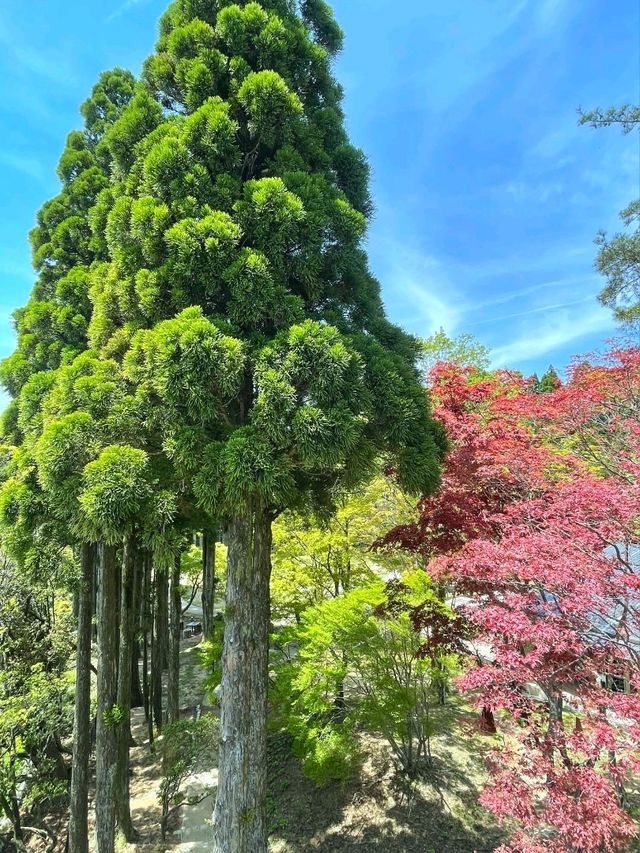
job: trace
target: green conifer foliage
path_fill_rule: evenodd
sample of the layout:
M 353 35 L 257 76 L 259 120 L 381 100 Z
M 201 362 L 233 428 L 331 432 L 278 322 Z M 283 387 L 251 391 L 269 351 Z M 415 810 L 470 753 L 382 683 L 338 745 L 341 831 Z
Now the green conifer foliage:
M 104 145 L 105 134 L 134 94 L 134 77 L 127 72 L 117 70 L 103 74 L 83 108 L 85 130 L 70 134 L 57 171 L 62 183 L 61 192 L 41 208 L 31 238 L 37 280 L 27 306 L 15 314 L 18 337 L 17 351 L 1 365 L 0 379 L 14 398 L 2 421 L 2 432 L 7 448 L 3 455 L 0 525 L 3 550 L 40 582 L 57 572 L 61 558 L 73 546 L 82 558 L 81 620 L 86 629 L 78 637 L 74 764 L 71 791 L 70 844 L 79 853 L 88 851 L 89 692 L 91 653 L 91 593 L 85 587 L 92 579 L 94 549 L 84 545 L 90 539 L 107 539 L 114 529 L 113 505 L 106 506 L 110 526 L 91 525 L 78 499 L 90 486 L 82 470 L 111 442 L 127 442 L 126 390 L 121 381 L 117 364 L 88 349 L 88 333 L 93 310 L 90 294 L 95 264 L 106 256 L 104 243 L 92 236 L 90 213 L 111 182 L 110 156 Z M 102 760 L 103 737 L 98 724 L 98 751 L 107 774 L 98 772 L 97 798 L 104 802 L 105 780 L 110 774 L 109 762 Z M 99 850 L 111 852 L 112 832 L 100 832 Z M 115 613 L 112 608 L 113 625 L 98 630 L 99 635 L 115 628 Z M 114 562 L 102 561 L 106 571 L 115 572 Z M 104 695 L 98 695 L 99 704 L 105 708 Z M 127 450 L 118 446 L 116 454 Z
M 537 382 L 535 386 L 536 393 L 550 393 L 556 390 L 562 385 L 562 383 L 553 365 L 550 365 L 546 373 Z
M 18 314 L 19 350 L 3 365 L 2 380 L 17 399 L 17 414 L 5 420 L 20 444 L 32 424 L 41 487 L 48 490 L 52 504 L 76 514 L 77 535 L 114 543 L 143 518 L 158 526 L 173 516 L 178 491 L 181 513 L 202 512 L 227 519 L 229 543 L 225 650 L 223 663 L 220 780 L 215 819 L 215 848 L 223 853 L 266 852 L 266 706 L 271 521 L 286 507 L 329 505 L 339 495 L 370 477 L 379 459 L 395 470 L 401 487 L 426 495 L 435 489 L 446 441 L 433 419 L 415 367 L 419 343 L 388 322 L 362 246 L 371 209 L 366 160 L 345 134 L 340 90 L 330 67 L 343 36 L 324 0 L 267 0 L 240 4 L 216 0 L 176 0 L 162 17 L 156 52 L 146 61 L 141 82 L 119 70 L 104 75 L 84 109 L 85 133 L 71 135 L 60 165 L 63 192 L 41 210 L 32 238 L 39 279 L 28 307 Z M 59 452 L 60 440 L 75 448 L 68 456 Z M 46 391 L 40 408 L 33 403 L 40 387 Z

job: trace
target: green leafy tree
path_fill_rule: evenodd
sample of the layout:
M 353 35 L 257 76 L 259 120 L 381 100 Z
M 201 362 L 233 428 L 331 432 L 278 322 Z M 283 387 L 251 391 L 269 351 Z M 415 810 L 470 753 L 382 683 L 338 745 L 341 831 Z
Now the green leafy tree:
M 550 365 L 548 369 L 541 379 L 536 379 L 534 387 L 534 391 L 540 394 L 551 393 L 559 388 L 562 383 L 558 374 L 553 365 Z
M 193 544 L 182 554 L 181 579 L 181 597 L 184 601 L 182 612 L 186 612 L 195 602 L 197 607 L 201 602 L 204 616 L 205 593 L 203 572 L 204 566 L 204 548 Z M 210 617 L 212 621 L 216 615 L 221 616 L 221 612 L 216 614 L 215 609 L 215 602 L 224 599 L 226 580 L 227 548 L 223 543 L 217 542 L 215 546 L 215 574 L 213 588 L 211 594 L 216 597 L 210 602 Z M 209 635 L 202 625 L 205 638 Z
M 197 793 L 190 794 L 185 791 L 185 786 L 193 776 L 207 769 L 215 759 L 215 754 L 219 739 L 219 721 L 214 715 L 205 715 L 196 720 L 185 720 L 173 722 L 166 727 L 162 743 L 162 768 L 163 778 L 158 792 L 162 810 L 161 825 L 161 838 L 165 840 L 170 819 L 182 805 L 194 806 L 214 793 L 208 787 Z
M 640 218 L 640 200 L 635 200 L 619 214 L 626 230 L 610 238 L 604 231 L 599 234 L 596 240 L 599 250 L 596 261 L 596 269 L 608 282 L 598 297 L 601 303 L 612 310 L 616 318 L 622 325 L 635 330 L 640 322 L 640 229 L 638 225 Z M 628 105 L 606 109 L 598 108 L 589 112 L 579 111 L 580 124 L 588 124 L 596 128 L 618 125 L 626 135 L 640 127 L 640 106 Z
M 280 667 L 280 684 L 276 683 L 276 696 L 288 706 L 287 726 L 294 736 L 295 745 L 307 773 L 318 782 L 347 776 L 357 755 L 356 732 L 363 730 L 382 736 L 387 742 L 400 768 L 411 775 L 432 765 L 431 739 L 436 727 L 439 690 L 443 681 L 453 673 L 456 663 L 452 656 L 438 653 L 423 654 L 425 638 L 412 622 L 411 607 L 428 602 L 446 618 L 450 611 L 436 596 L 425 573 L 417 571 L 405 575 L 403 581 L 386 584 L 379 581 L 313 607 L 305 612 L 302 626 L 296 635 L 300 648 L 298 657 Z
M 6 558 L 2 557 L 0 565 L 0 813 L 11 822 L 15 843 L 23 843 L 30 833 L 45 834 L 43 828 L 26 825 L 25 819 L 29 814 L 37 819 L 37 809 L 53 802 L 67 794 L 67 766 L 60 743 L 71 734 L 72 714 L 72 698 L 67 670 L 72 651 L 71 636 L 71 612 L 55 581 L 47 579 L 44 583 L 28 579 Z
M 392 527 L 409 521 L 415 511 L 415 502 L 400 491 L 392 478 L 380 476 L 348 496 L 327 519 L 319 519 L 298 513 L 285 513 L 274 524 L 274 542 L 271 583 L 272 615 L 274 619 L 299 622 L 305 609 L 330 597 L 337 597 L 355 588 L 368 585 L 375 579 L 407 568 L 410 563 L 404 556 L 392 551 L 372 552 L 372 545 Z
M 464 333 L 454 338 L 449 337 L 441 327 L 437 332 L 421 342 L 421 362 L 427 372 L 439 362 L 451 362 L 459 365 L 472 367 L 481 372 L 487 372 L 490 367 L 490 350 L 469 333 Z

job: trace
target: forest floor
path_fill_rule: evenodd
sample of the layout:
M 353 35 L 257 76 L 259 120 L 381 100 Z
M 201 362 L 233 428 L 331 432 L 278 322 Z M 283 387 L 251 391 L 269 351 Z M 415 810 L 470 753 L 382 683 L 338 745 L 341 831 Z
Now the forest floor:
M 364 764 L 350 783 L 318 786 L 303 775 L 299 761 L 292 755 L 289 737 L 277 732 L 269 736 L 269 802 L 270 841 L 269 853 L 362 853 L 379 849 L 389 853 L 491 853 L 505 839 L 490 814 L 478 804 L 478 796 L 487 779 L 482 756 L 498 742 L 476 730 L 470 709 L 453 696 L 439 714 L 439 730 L 432 742 L 434 765 L 429 773 L 413 781 L 396 772 L 385 742 L 369 736 L 363 740 Z M 118 853 L 207 853 L 211 848 L 211 822 L 213 795 L 194 806 L 183 806 L 175 815 L 164 843 L 160 836 L 161 807 L 158 793 L 162 777 L 160 741 L 151 752 L 142 708 L 133 711 L 132 732 L 135 743 L 131 751 L 131 802 L 133 822 L 140 835 L 137 844 L 118 843 Z M 198 705 L 210 712 L 203 683 L 206 675 L 200 661 L 198 637 L 181 643 L 181 712 L 184 717 L 193 714 Z M 216 787 L 217 771 L 212 760 L 212 770 L 191 779 L 189 794 Z M 32 852 L 44 850 L 33 841 Z
M 168 849 L 174 853 L 204 853 L 211 848 L 207 842 L 211 834 L 210 821 L 213 808 L 213 797 L 208 798 L 197 805 L 180 809 L 170 824 L 170 830 L 165 842 L 161 842 L 160 831 L 161 807 L 158 793 L 162 779 L 161 752 L 159 741 L 154 751 L 150 752 L 147 727 L 142 709 L 136 709 L 132 716 L 132 734 L 137 745 L 131 749 L 132 776 L 130 786 L 132 818 L 140 837 L 136 844 L 119 844 L 118 853 L 159 853 Z M 201 637 L 182 641 L 180 657 L 180 700 L 181 716 L 192 716 L 199 705 L 206 708 L 207 700 L 203 683 L 207 674 L 200 663 L 198 648 Z M 217 770 L 192 777 L 188 786 L 190 795 L 204 788 L 213 788 L 217 780 Z
M 269 792 L 270 853 L 363 853 L 378 849 L 391 853 L 490 853 L 505 839 L 489 813 L 477 804 L 478 795 L 487 778 L 481 757 L 496 741 L 475 731 L 469 709 L 453 697 L 440 716 L 441 735 L 435 735 L 432 746 L 435 765 L 428 775 L 411 781 L 395 772 L 385 743 L 369 736 L 363 742 L 366 761 L 352 783 L 319 787 L 302 775 L 299 761 L 292 755 L 288 736 L 276 733 L 269 736 Z M 120 851 L 146 853 L 207 853 L 210 849 L 212 796 L 195 806 L 182 808 L 163 844 L 159 835 L 160 806 L 157 794 L 161 778 L 160 759 L 149 754 L 144 717 L 137 711 L 133 737 L 141 744 L 132 750 L 133 775 L 131 785 L 133 820 L 141 835 L 139 844 L 121 846 Z M 200 664 L 196 640 L 184 641 L 181 656 L 181 706 L 184 712 L 207 702 L 202 683 L 205 675 Z M 190 793 L 216 785 L 216 769 L 192 779 Z
M 443 734 L 433 738 L 433 768 L 421 778 L 411 779 L 395 771 L 387 745 L 381 739 L 370 737 L 363 738 L 363 752 L 367 757 L 356 778 L 350 784 L 319 787 L 302 775 L 299 761 L 292 756 L 288 739 L 282 735 L 272 736 L 270 744 L 270 806 L 271 832 L 270 853 L 312 853 L 366 853 L 371 850 L 383 850 L 387 853 L 490 853 L 505 840 L 491 815 L 478 804 L 478 796 L 487 778 L 481 756 L 496 742 L 474 731 L 468 708 L 458 704 L 454 698 L 441 716 Z

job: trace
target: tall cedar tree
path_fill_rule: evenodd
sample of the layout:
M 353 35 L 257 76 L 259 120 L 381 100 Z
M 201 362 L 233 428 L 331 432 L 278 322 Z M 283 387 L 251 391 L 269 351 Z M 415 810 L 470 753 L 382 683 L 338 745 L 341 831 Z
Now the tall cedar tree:
M 83 469 L 109 441 L 122 442 L 127 407 L 110 364 L 88 350 L 88 326 L 92 315 L 90 266 L 100 257 L 100 246 L 90 232 L 89 213 L 111 181 L 109 155 L 103 144 L 104 135 L 133 96 L 136 82 L 130 73 L 117 69 L 103 74 L 83 108 L 84 130 L 71 132 L 57 170 L 62 183 L 60 194 L 43 205 L 31 236 L 34 264 L 38 277 L 27 306 L 15 313 L 18 344 L 16 352 L 1 365 L 0 378 L 14 399 L 3 416 L 2 435 L 7 447 L 3 457 L 0 515 L 3 548 L 25 568 L 41 575 L 57 548 L 76 547 L 82 566 L 79 619 L 73 774 L 71 789 L 70 849 L 82 853 L 88 849 L 87 823 L 92 599 L 91 590 L 97 552 L 88 543 L 103 539 L 102 532 L 88 530 L 88 518 L 77 498 L 88 483 L 83 478 Z M 99 714 L 97 791 L 99 800 L 113 817 L 112 772 L 104 743 L 114 738 L 115 728 L 103 726 Z M 115 607 L 105 608 L 112 622 L 98 622 L 99 659 L 108 661 L 115 644 Z M 98 564 L 98 596 L 115 582 L 115 577 L 105 577 L 105 569 L 115 574 L 115 561 L 103 558 Z M 98 706 L 111 710 L 102 679 L 98 686 Z M 101 851 L 112 844 L 113 832 L 102 833 Z
M 72 137 L 64 177 L 73 187 L 97 161 L 101 181 L 82 212 L 70 216 L 53 204 L 53 224 L 41 222 L 33 237 L 42 278 L 34 294 L 37 309 L 4 371 L 5 384 L 20 400 L 7 425 L 15 428 L 14 444 L 25 444 L 19 421 L 26 410 L 38 438 L 39 464 L 54 474 L 63 444 L 71 447 L 62 491 L 49 476 L 53 503 L 80 505 L 74 525 L 79 541 L 102 541 L 107 551 L 143 520 L 151 528 L 188 507 L 226 521 L 229 547 L 223 666 L 220 780 L 214 824 L 216 850 L 258 853 L 266 850 L 266 710 L 271 522 L 285 507 L 329 505 L 341 493 L 369 477 L 381 456 L 405 489 L 429 493 L 435 488 L 446 441 L 434 423 L 415 368 L 418 344 L 388 322 L 361 246 L 370 209 L 367 164 L 344 132 L 340 88 L 331 75 L 331 61 L 343 41 L 329 7 L 320 0 L 233 4 L 219 0 L 178 0 L 162 17 L 158 47 L 132 91 L 94 106 L 85 133 Z M 64 278 L 64 292 L 79 292 L 84 310 L 77 343 L 61 344 L 39 303 L 58 296 Z
M 128 840 L 133 838 L 128 796 L 130 678 L 128 660 L 132 658 L 136 580 L 145 554 L 138 546 L 143 541 L 165 565 L 173 564 L 182 544 L 172 495 L 150 485 L 167 484 L 167 459 L 155 452 L 156 471 L 148 478 L 148 457 L 140 447 L 139 422 L 118 359 L 110 359 L 93 346 L 89 334 L 95 266 L 105 259 L 101 240 L 94 237 L 90 225 L 91 213 L 111 181 L 111 157 L 104 137 L 136 92 L 134 76 L 117 69 L 103 74 L 83 108 L 85 130 L 70 134 L 58 170 L 63 184 L 60 194 L 43 206 L 31 236 L 38 279 L 26 308 L 16 311 L 18 350 L 2 364 L 1 379 L 15 398 L 3 417 L 3 439 L 7 443 L 0 506 L 3 548 L 24 567 L 42 574 L 56 545 L 76 548 L 81 566 L 73 775 L 71 789 L 69 843 L 73 852 L 88 850 L 87 820 L 92 596 L 89 592 L 95 572 L 97 607 L 107 618 L 98 619 L 97 833 L 99 850 L 112 849 L 116 816 Z M 122 666 L 117 669 L 110 664 L 117 645 Z

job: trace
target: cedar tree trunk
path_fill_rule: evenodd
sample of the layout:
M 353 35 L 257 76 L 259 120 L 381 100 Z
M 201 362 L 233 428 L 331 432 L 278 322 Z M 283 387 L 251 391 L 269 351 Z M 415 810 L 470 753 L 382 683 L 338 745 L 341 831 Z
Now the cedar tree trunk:
M 140 678 L 140 660 L 141 652 L 140 643 L 143 627 L 143 614 L 141 605 L 145 555 L 142 550 L 137 549 L 133 606 L 134 620 L 134 628 L 132 645 L 131 668 L 131 708 L 143 708 L 144 702 Z
M 91 680 L 91 656 L 94 570 L 96 550 L 94 545 L 85 542 L 81 549 L 82 585 L 77 594 L 78 616 L 76 662 L 76 685 L 75 694 L 73 752 L 70 797 L 69 846 L 70 853 L 88 853 L 88 801 L 89 761 L 91 749 L 90 704 Z
M 221 689 L 221 732 L 218 793 L 214 814 L 214 850 L 218 853 L 267 853 L 266 796 L 267 792 L 266 739 L 268 670 L 269 598 L 270 565 L 272 536 L 270 515 L 261 509 L 253 509 L 231 518 L 228 531 L 228 573 L 226 597 L 222 684 Z
M 203 632 L 205 639 L 209 639 L 213 636 L 214 626 L 216 582 L 215 571 L 216 539 L 216 534 L 211 532 L 203 532 L 203 548 L 202 552 L 203 566 L 202 604 L 203 620 Z
M 167 580 L 166 573 L 156 567 L 154 571 L 154 620 L 151 667 L 152 671 L 152 699 L 153 719 L 159 731 L 163 724 L 162 699 L 162 677 L 165 666 L 167 641 Z
M 181 596 L 180 591 L 181 569 L 181 556 L 177 555 L 171 579 L 170 594 L 170 628 L 169 663 L 167 697 L 167 723 L 173 723 L 179 719 L 179 682 L 180 648 Z
M 119 660 L 117 690 L 117 704 L 119 712 L 119 719 L 116 729 L 118 744 L 118 753 L 116 769 L 116 810 L 118 825 L 127 842 L 132 844 L 136 839 L 136 833 L 132 823 L 130 808 L 129 773 L 129 753 L 131 734 L 130 724 L 132 651 L 135 628 L 135 613 L 134 606 L 137 560 L 137 550 L 135 537 L 131 536 L 124 542 L 120 591 L 120 615 Z
M 117 572 L 115 547 L 102 544 L 98 547 L 97 627 L 98 635 L 97 720 L 96 743 L 96 840 L 98 853 L 113 853 L 115 841 L 115 791 L 117 752 L 117 729 L 113 716 L 117 698 L 117 663 L 118 641 L 116 628 L 117 622 Z

